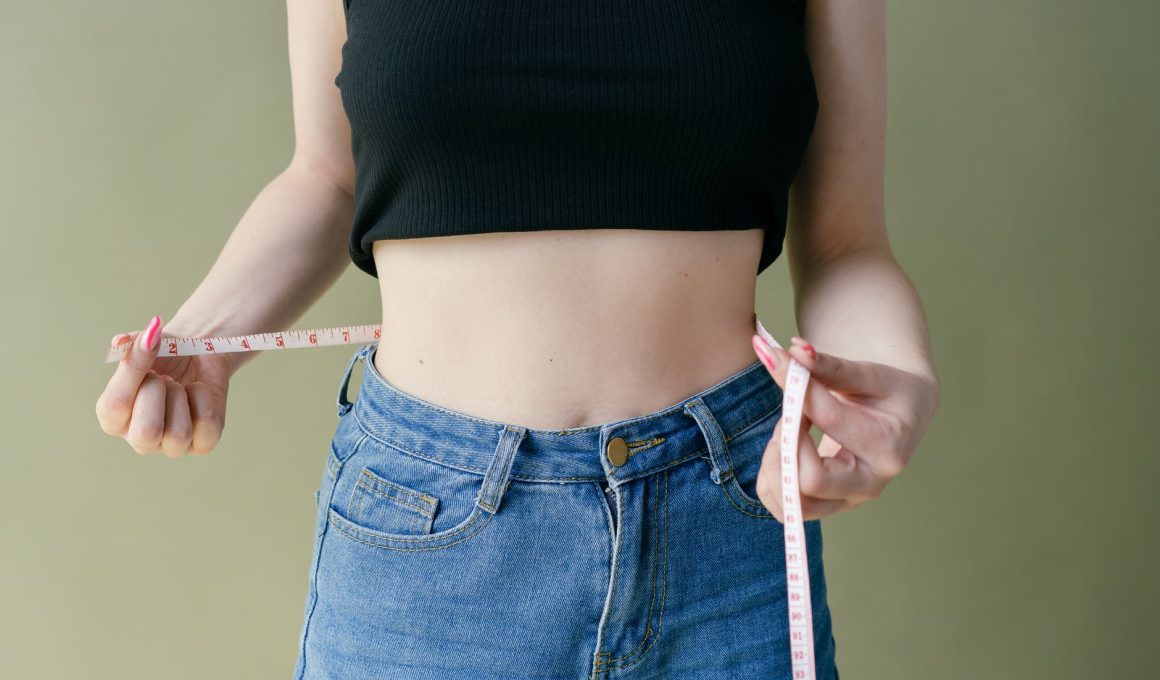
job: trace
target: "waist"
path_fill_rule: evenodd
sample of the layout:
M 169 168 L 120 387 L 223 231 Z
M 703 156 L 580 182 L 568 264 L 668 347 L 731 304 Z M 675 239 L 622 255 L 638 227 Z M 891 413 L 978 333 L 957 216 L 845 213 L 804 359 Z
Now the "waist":
M 695 234 L 587 232 L 549 232 L 375 242 L 382 301 L 382 334 L 372 358 L 374 369 L 399 390 L 430 403 L 474 417 L 548 430 L 584 427 L 655 412 L 712 385 L 757 361 L 749 341 L 753 333 L 755 245 L 752 232 L 734 232 L 734 236 Z

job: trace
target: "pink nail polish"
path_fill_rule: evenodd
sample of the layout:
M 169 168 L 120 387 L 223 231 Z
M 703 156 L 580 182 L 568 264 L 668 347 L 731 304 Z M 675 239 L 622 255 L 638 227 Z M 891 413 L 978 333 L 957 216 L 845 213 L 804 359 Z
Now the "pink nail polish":
M 792 336 L 791 339 L 792 343 L 802 348 L 812 359 L 816 359 L 817 355 L 816 351 L 810 343 L 800 336 Z
M 754 348 L 763 364 L 771 371 L 776 369 L 776 362 L 771 351 L 760 337 L 754 334 L 752 341 Z
M 159 339 L 160 317 L 155 315 L 152 319 L 141 336 L 139 343 L 141 350 L 150 351 L 157 347 Z

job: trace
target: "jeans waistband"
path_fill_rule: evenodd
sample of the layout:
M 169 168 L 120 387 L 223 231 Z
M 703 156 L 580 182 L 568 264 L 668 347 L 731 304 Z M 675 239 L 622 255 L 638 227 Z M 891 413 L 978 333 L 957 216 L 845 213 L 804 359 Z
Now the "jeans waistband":
M 730 473 L 726 442 L 782 406 L 782 391 L 759 360 L 708 388 L 652 413 L 600 424 L 558 430 L 538 429 L 477 417 L 428 402 L 391 385 L 375 368 L 373 358 L 378 342 L 362 345 L 350 358 L 340 382 L 336 402 L 340 417 L 352 410 L 360 428 L 372 438 L 407 453 L 456 468 L 484 473 L 492 462 L 502 437 L 517 438 L 510 476 L 512 480 L 561 482 L 605 481 L 614 486 L 699 456 L 713 459 L 714 482 Z M 347 389 L 356 362 L 361 359 L 364 364 L 358 395 L 353 402 L 347 400 Z M 617 450 L 610 461 L 609 450 Z

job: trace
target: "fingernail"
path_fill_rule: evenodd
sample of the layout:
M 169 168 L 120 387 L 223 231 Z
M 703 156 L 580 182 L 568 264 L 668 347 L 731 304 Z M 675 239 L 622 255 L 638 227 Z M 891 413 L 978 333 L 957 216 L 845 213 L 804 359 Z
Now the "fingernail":
M 156 348 L 159 343 L 159 330 L 161 321 L 160 317 L 155 315 L 150 322 L 141 336 L 139 343 L 140 348 L 146 351 L 150 351 Z
M 161 376 L 163 380 L 168 381 L 172 381 L 174 380 L 171 375 L 166 374 L 162 374 Z
M 811 344 L 803 338 L 796 336 L 792 336 L 791 341 L 800 346 L 807 352 L 812 359 L 817 359 L 817 352 Z
M 756 333 L 752 338 L 752 343 L 759 358 L 766 367 L 771 371 L 775 370 L 776 366 L 776 362 L 772 353 L 763 340 Z

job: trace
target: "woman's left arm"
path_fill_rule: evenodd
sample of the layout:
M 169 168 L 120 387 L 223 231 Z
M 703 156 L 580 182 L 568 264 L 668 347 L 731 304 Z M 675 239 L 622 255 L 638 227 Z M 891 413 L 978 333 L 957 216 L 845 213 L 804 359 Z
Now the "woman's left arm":
M 888 481 L 907 465 L 938 406 L 940 391 L 931 353 L 926 322 L 918 294 L 892 253 L 885 224 L 884 181 L 886 102 L 885 0 L 808 0 L 806 22 L 806 45 L 817 86 L 819 109 L 812 137 L 791 190 L 791 213 L 787 228 L 787 259 L 795 294 L 795 314 L 804 340 L 795 338 L 788 354 L 773 348 L 772 356 L 762 356 L 765 345 L 756 335 L 755 350 L 783 389 L 790 356 L 811 372 L 803 410 L 802 433 L 814 424 L 824 435 L 816 448 L 809 436 L 799 436 L 799 473 L 803 519 L 819 518 L 878 497 Z M 756 491 L 765 505 L 781 519 L 780 420 L 763 460 Z

